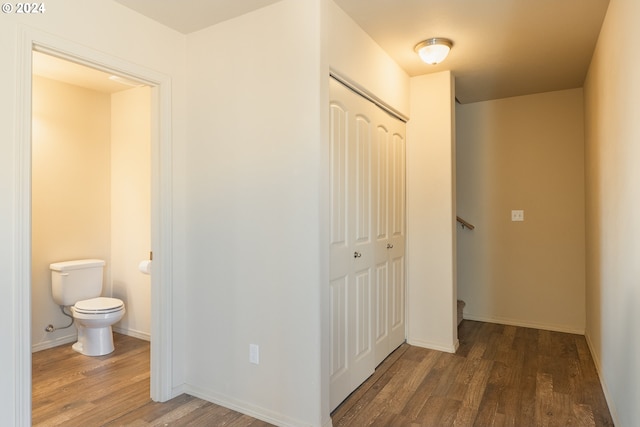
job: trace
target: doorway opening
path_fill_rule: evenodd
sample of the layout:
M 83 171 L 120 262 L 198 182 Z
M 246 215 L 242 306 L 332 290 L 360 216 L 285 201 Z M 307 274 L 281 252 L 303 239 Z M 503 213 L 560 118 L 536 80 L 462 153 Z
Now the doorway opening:
M 172 360 L 173 356 L 172 335 L 172 247 L 172 183 L 171 80 L 169 76 L 155 71 L 54 36 L 25 28 L 21 36 L 21 46 L 18 51 L 17 92 L 16 152 L 15 156 L 14 249 L 15 263 L 14 322 L 17 332 L 14 336 L 16 425 L 29 425 L 31 417 L 31 355 L 32 351 L 31 334 L 32 232 L 31 228 L 32 210 L 31 200 L 32 168 L 32 135 L 33 131 L 32 118 L 32 55 L 35 51 L 113 74 L 150 87 L 150 135 L 150 248 L 154 255 L 151 267 L 150 306 L 150 333 L 152 337 L 150 355 L 150 397 L 155 401 L 163 402 L 175 397 L 172 385 Z M 33 325 L 33 329 L 39 328 L 43 325 Z
M 101 259 L 106 262 L 101 296 L 123 299 L 126 312 L 123 319 L 112 327 L 115 331 L 149 341 L 151 337 L 151 315 L 150 276 L 138 271 L 139 262 L 148 260 L 151 246 L 150 201 L 151 92 L 149 86 L 36 51 L 33 55 L 32 101 L 31 234 L 31 296 L 32 352 L 75 341 L 76 328 L 70 325 L 69 314 L 61 311 L 51 296 L 49 264 L 56 262 L 81 259 Z

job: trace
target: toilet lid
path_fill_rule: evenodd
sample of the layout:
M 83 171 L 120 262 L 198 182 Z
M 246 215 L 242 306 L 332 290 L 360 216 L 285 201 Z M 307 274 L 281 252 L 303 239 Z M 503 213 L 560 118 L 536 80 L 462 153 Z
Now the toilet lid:
M 74 306 L 74 310 L 79 313 L 92 314 L 102 314 L 114 312 L 120 310 L 125 306 L 122 300 L 114 298 L 101 297 L 78 301 Z

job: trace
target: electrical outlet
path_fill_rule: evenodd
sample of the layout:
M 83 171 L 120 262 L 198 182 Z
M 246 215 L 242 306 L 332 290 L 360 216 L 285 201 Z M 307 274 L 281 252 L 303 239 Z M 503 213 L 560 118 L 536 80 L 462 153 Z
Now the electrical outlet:
M 511 213 L 511 220 L 515 222 L 517 221 L 519 222 L 524 221 L 524 210 L 512 210 Z
M 250 344 L 249 349 L 249 361 L 250 363 L 258 365 L 259 363 L 259 345 L 255 344 Z

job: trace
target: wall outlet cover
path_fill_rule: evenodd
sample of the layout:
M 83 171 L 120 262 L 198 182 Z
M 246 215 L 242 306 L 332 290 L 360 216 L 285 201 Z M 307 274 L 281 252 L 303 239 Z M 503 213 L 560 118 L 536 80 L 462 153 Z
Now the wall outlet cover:
M 524 210 L 512 210 L 511 213 L 511 220 L 514 222 L 519 222 L 524 221 Z

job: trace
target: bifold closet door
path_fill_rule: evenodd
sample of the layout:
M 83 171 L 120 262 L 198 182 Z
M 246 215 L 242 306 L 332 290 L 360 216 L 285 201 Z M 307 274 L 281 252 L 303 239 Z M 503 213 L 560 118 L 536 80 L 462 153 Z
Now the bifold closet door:
M 331 214 L 330 282 L 331 308 L 331 358 L 330 399 L 332 410 L 374 372 L 375 366 L 404 340 L 404 124 L 388 115 L 372 103 L 330 78 Z
M 394 350 L 403 343 L 406 337 L 405 316 L 405 124 L 381 111 L 381 115 L 375 130 L 376 136 L 374 144 L 374 199 L 376 215 L 375 231 L 376 247 L 375 280 L 373 302 L 374 326 L 374 355 L 376 367 Z

